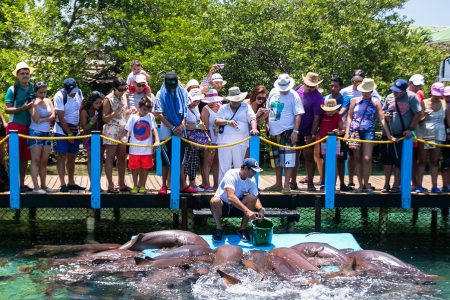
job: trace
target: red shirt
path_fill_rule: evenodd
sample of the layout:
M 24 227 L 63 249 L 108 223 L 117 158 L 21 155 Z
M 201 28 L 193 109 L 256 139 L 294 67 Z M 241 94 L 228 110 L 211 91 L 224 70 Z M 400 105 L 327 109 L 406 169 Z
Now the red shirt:
M 416 96 L 419 100 L 420 102 L 424 100 L 425 96 L 424 92 L 421 90 L 419 90 L 416 94 Z
M 338 123 L 342 121 L 342 117 L 337 112 L 333 115 L 332 116 L 328 115 L 324 112 L 321 117 L 321 119 L 319 129 L 319 136 L 320 138 L 325 137 L 328 133 L 333 131 L 334 129 L 338 129 L 339 127 Z

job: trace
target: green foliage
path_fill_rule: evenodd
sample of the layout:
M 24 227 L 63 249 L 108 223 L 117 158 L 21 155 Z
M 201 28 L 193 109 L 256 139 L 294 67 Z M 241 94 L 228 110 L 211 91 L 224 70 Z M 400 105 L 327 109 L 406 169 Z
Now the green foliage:
M 407 78 L 414 73 L 423 73 L 429 83 L 435 79 L 439 62 L 446 56 L 445 51 L 428 45 L 429 35 L 423 31 L 410 29 L 410 22 L 395 13 L 395 9 L 403 5 L 407 0 L 308 0 L 281 0 L 277 1 L 253 0 L 218 1 L 204 0 L 138 0 L 3 0 L 0 4 L 0 90 L 3 91 L 14 82 L 11 72 L 18 61 L 24 60 L 38 68 L 32 78 L 46 80 L 49 84 L 51 94 L 57 91 L 65 77 L 71 76 L 77 79 L 86 93 L 92 88 L 86 78 L 106 79 L 115 76 L 126 77 L 130 71 L 130 63 L 135 59 L 140 59 L 151 74 L 153 90 L 157 90 L 161 82 L 161 75 L 170 70 L 176 71 L 184 83 L 193 78 L 202 79 L 213 63 L 225 63 L 225 69 L 221 71 L 231 86 L 238 85 L 244 90 L 251 90 L 256 84 L 264 84 L 270 89 L 278 74 L 287 71 L 300 83 L 302 74 L 316 70 L 327 82 L 335 73 L 348 82 L 354 69 L 361 68 L 377 81 L 380 93 L 385 95 L 389 92 L 388 87 L 394 79 L 400 77 Z M 94 61 L 98 66 L 93 70 Z

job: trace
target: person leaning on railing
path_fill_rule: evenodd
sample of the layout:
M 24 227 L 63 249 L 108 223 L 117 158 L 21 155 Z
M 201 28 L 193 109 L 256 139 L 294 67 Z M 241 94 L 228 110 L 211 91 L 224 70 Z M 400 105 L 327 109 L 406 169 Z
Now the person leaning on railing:
M 444 86 L 441 82 L 437 82 L 432 85 L 430 93 L 432 98 L 425 99 L 421 102 L 423 111 L 422 113 L 422 117 L 417 128 L 417 138 L 438 144 L 443 144 L 446 140 L 446 134 L 444 121 L 447 113 L 445 101 L 442 99 Z M 418 147 L 418 159 L 419 163 L 417 173 L 417 185 L 415 192 L 419 193 L 427 191 L 422 185 L 426 165 L 428 156 L 429 156 L 429 166 L 432 184 L 431 192 L 436 193 L 440 193 L 441 191 L 437 185 L 437 180 L 439 168 L 439 163 L 441 156 L 441 147 L 421 142 Z
M 105 97 L 103 94 L 97 91 L 91 92 L 86 101 L 83 102 L 80 114 L 80 126 L 83 130 L 83 134 L 86 135 L 90 134 L 93 131 L 101 131 L 103 127 L 102 112 L 103 100 Z M 83 145 L 87 152 L 87 169 L 90 179 L 91 165 L 91 138 L 86 138 Z M 100 151 L 102 158 L 104 155 L 105 147 L 103 144 Z M 100 164 L 100 175 L 101 173 L 102 164 Z
M 406 80 L 402 79 L 396 79 L 391 87 L 392 93 L 386 97 L 383 107 L 386 121 L 392 135 L 397 139 L 404 137 L 411 138 L 413 132 L 417 126 L 422 109 L 416 94 L 407 90 L 408 84 Z M 400 193 L 400 179 L 401 161 L 403 142 L 398 140 L 398 142 L 380 145 L 380 150 L 381 158 L 384 168 L 385 181 L 382 193 Z M 390 182 L 392 171 L 394 171 L 394 182 L 391 189 Z M 389 140 L 383 131 L 382 140 Z
M 70 137 L 77 136 L 79 132 L 79 116 L 81 105 L 83 101 L 83 95 L 81 91 L 77 86 L 75 79 L 71 78 L 66 78 L 63 83 L 63 88 L 56 93 L 54 97 L 54 103 L 56 114 L 56 121 L 54 127 L 54 133 L 55 137 Z M 69 190 L 85 190 L 86 188 L 82 187 L 75 183 L 74 173 L 75 171 L 75 158 L 79 151 L 79 139 L 71 139 L 67 140 L 55 140 L 55 151 L 57 154 L 57 169 L 61 185 L 60 192 L 69 192 Z M 66 170 L 68 177 L 68 184 L 65 180 Z
M 125 93 L 127 90 L 127 84 L 123 78 L 115 78 L 113 81 L 113 89 L 105 98 L 103 102 L 103 109 L 102 118 L 104 122 L 103 131 L 104 136 L 111 139 L 122 142 L 126 142 L 127 140 L 125 128 L 129 115 L 127 99 Z M 126 145 L 104 139 L 103 143 L 106 147 L 105 173 L 108 183 L 107 193 L 129 192 L 131 189 L 125 185 L 126 157 Z M 113 166 L 115 158 L 117 157 L 118 178 L 119 190 L 116 189 L 112 178 Z
M 361 84 L 357 88 L 362 94 L 362 96 L 351 99 L 347 122 L 345 138 L 367 141 L 371 141 L 375 139 L 375 121 L 378 116 L 386 133 L 389 140 L 393 140 L 389 128 L 387 128 L 384 118 L 384 113 L 382 109 L 380 101 L 379 101 L 371 95 L 376 88 L 374 80 L 366 77 Z M 348 146 L 353 149 L 355 165 L 357 171 L 357 175 L 359 183 L 359 188 L 354 192 L 363 193 L 361 192 L 373 193 L 373 190 L 369 183 L 369 179 L 371 170 L 373 148 L 373 144 L 365 142 L 353 142 Z
M 8 88 L 5 97 L 5 101 L 6 107 L 5 112 L 10 115 L 9 121 L 6 130 L 8 135 L 11 130 L 17 130 L 19 134 L 28 134 L 30 119 L 29 110 L 32 105 L 31 101 L 34 93 L 34 84 L 30 82 L 30 77 L 34 70 L 34 68 L 30 67 L 24 62 L 19 62 L 12 74 L 16 77 L 16 81 L 14 85 Z M 27 168 L 28 162 L 31 158 L 30 153 L 27 147 L 27 143 L 26 139 L 19 139 L 20 171 L 20 192 L 28 192 L 33 190 L 24 184 L 26 170 Z
M 31 117 L 31 123 L 29 129 L 28 135 L 41 138 L 50 136 L 50 124 L 55 118 L 55 111 L 51 99 L 47 98 L 47 84 L 42 81 L 38 81 L 35 85 L 35 98 L 32 102 L 33 104 L 29 110 Z M 52 191 L 46 186 L 47 163 L 51 150 L 51 140 L 37 140 L 29 139 L 27 140 L 31 155 L 31 160 L 30 173 L 34 186 L 33 193 L 40 194 L 45 194 Z M 40 177 L 41 183 L 39 186 L 38 175 Z
M 226 98 L 230 103 L 220 106 L 215 123 L 219 128 L 219 133 L 217 143 L 219 146 L 238 142 L 249 137 L 249 134 L 257 135 L 260 132 L 257 130 L 256 117 L 251 107 L 247 103 L 242 103 L 248 92 L 241 92 L 239 87 L 231 87 Z M 246 141 L 236 145 L 224 148 L 223 147 L 218 149 L 219 164 L 219 182 L 221 181 L 225 173 L 234 166 L 235 167 L 239 167 L 243 163 L 249 143 Z

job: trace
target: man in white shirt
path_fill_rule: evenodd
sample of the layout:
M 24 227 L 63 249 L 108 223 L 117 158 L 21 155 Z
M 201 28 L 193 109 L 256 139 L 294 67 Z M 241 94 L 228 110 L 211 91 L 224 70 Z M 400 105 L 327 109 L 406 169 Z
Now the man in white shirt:
M 238 231 L 242 241 L 246 242 L 250 241 L 250 237 L 247 228 L 249 220 L 254 220 L 258 218 L 264 218 L 264 209 L 258 197 L 258 190 L 255 179 L 253 178 L 255 174 L 262 171 L 257 161 L 251 157 L 244 160 L 241 168 L 231 169 L 227 171 L 221 181 L 215 195 L 210 199 L 211 211 L 216 223 L 216 229 L 213 235 L 213 241 L 221 242 L 223 235 L 222 224 L 221 220 L 223 216 L 243 216 L 240 229 Z M 254 210 L 259 211 L 256 216 Z
M 305 113 L 299 94 L 292 89 L 296 82 L 287 74 L 281 74 L 275 82 L 274 87 L 269 94 L 268 103 L 268 107 L 270 111 L 268 122 L 269 133 L 272 138 L 276 139 L 276 143 L 286 146 L 295 146 L 297 143 L 301 118 L 301 115 Z M 294 150 L 272 146 L 272 153 L 274 158 L 276 171 L 276 184 L 266 189 L 270 191 L 277 191 L 290 192 L 289 184 L 295 167 L 296 155 L 296 151 Z M 285 178 L 284 187 L 282 183 L 282 171 L 284 167 Z
M 83 96 L 81 90 L 77 86 L 76 80 L 72 78 L 68 78 L 63 81 L 64 88 L 57 92 L 54 97 L 54 104 L 56 112 L 56 119 L 54 127 L 54 132 L 56 137 L 69 137 L 78 135 L 79 127 L 79 122 L 80 108 L 83 100 Z M 73 139 L 71 140 L 57 140 L 55 144 L 55 151 L 57 154 L 57 169 L 61 185 L 60 192 L 69 192 L 69 190 L 85 190 L 85 187 L 81 187 L 75 183 L 74 179 L 75 163 L 75 159 L 79 149 L 79 139 Z M 67 167 L 68 183 L 66 184 L 65 179 L 66 169 Z

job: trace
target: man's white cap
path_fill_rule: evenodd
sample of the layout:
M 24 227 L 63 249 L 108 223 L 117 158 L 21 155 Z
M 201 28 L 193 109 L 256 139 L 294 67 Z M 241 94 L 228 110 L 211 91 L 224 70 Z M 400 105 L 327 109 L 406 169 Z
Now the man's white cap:
M 424 85 L 425 81 L 425 79 L 423 75 L 419 74 L 414 74 L 414 76 L 413 74 L 409 80 L 410 83 L 411 81 L 414 85 L 418 86 L 419 85 Z

